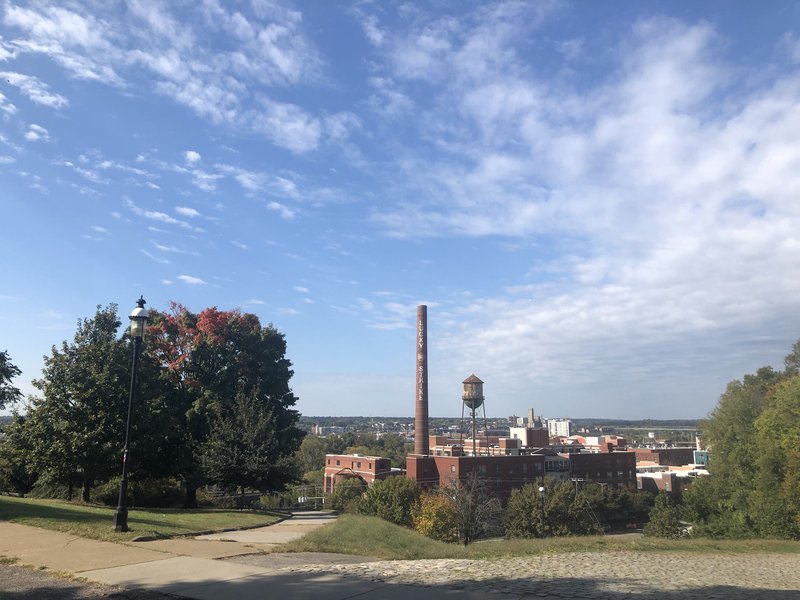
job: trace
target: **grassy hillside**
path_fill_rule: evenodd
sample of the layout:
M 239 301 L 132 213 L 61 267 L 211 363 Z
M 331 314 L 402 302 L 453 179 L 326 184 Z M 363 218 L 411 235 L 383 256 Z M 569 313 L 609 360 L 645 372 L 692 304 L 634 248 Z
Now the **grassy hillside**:
M 377 518 L 358 515 L 342 515 L 337 521 L 311 532 L 302 539 L 281 546 L 278 550 L 286 552 L 331 552 L 400 560 L 446 558 L 497 559 L 506 557 L 556 553 L 584 552 L 616 550 L 641 551 L 736 552 L 783 552 L 800 553 L 800 542 L 773 540 L 722 541 L 705 539 L 671 540 L 638 537 L 604 536 L 561 538 L 538 540 L 491 540 L 478 542 L 468 547 L 434 541 L 406 528 L 400 527 Z

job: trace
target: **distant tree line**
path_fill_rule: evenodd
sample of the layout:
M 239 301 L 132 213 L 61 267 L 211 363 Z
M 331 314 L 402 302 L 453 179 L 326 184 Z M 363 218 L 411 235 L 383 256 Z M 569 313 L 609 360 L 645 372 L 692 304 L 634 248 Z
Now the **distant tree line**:
M 284 336 L 271 325 L 261 326 L 257 315 L 209 308 L 197 314 L 175 303 L 166 312 L 152 311 L 138 370 L 138 389 L 131 434 L 131 479 L 133 483 L 171 478 L 181 482 L 184 507 L 196 507 L 198 488 L 210 484 L 229 491 L 252 489 L 264 491 L 277 490 L 299 478 L 294 454 L 305 435 L 297 426 L 299 414 L 293 407 L 297 401 L 288 384 L 293 375 Z M 98 309 L 93 317 L 80 320 L 72 341 L 65 341 L 46 355 L 42 377 L 33 382 L 39 393 L 28 399 L 25 414 L 16 411 L 10 424 L 5 425 L 0 443 L 0 487 L 26 494 L 36 487 L 66 490 L 66 496 L 79 489 L 83 501 L 91 501 L 93 489 L 119 477 L 131 371 L 131 342 L 127 330 L 120 335 L 117 308 L 114 304 Z M 5 352 L 0 353 L 0 407 L 19 405 L 20 392 L 9 385 L 11 377 L 20 374 Z

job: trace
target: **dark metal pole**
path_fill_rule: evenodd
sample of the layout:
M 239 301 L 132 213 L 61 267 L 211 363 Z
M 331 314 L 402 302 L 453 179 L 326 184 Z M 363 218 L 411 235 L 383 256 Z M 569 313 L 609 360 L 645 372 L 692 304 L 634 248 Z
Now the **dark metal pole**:
M 125 440 L 123 452 L 123 468 L 118 503 L 114 516 L 114 531 L 119 532 L 125 532 L 129 531 L 127 522 L 128 512 L 126 507 L 127 499 L 129 459 L 129 444 L 133 407 L 135 396 L 139 349 L 142 343 L 142 337 L 137 336 L 134 338 L 132 370 L 126 427 Z
M 545 537 L 546 533 L 546 525 L 545 502 L 545 469 L 546 459 L 544 459 L 542 465 L 542 477 L 541 484 L 539 489 L 540 493 L 541 507 L 541 512 L 542 524 L 541 522 L 542 537 Z

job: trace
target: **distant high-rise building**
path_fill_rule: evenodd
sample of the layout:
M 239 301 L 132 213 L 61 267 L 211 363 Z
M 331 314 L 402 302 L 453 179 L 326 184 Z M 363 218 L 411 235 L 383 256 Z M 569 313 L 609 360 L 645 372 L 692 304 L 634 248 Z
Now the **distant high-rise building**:
M 571 435 L 571 421 L 568 419 L 547 419 L 547 424 L 548 432 L 551 437 L 559 436 L 568 437 Z
M 544 427 L 544 420 L 541 415 L 537 416 L 536 415 L 533 407 L 528 409 L 527 424 L 528 427 Z

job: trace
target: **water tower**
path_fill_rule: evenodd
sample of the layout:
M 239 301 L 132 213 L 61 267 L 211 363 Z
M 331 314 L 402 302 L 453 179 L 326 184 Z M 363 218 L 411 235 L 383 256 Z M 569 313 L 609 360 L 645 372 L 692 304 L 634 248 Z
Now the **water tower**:
M 483 390 L 483 381 L 473 374 L 462 382 L 463 384 L 462 425 L 461 423 L 462 438 L 463 440 L 464 418 L 464 407 L 469 409 L 472 422 L 472 454 L 476 457 L 476 411 L 483 406 L 484 430 L 485 433 L 487 429 L 486 418 Z

